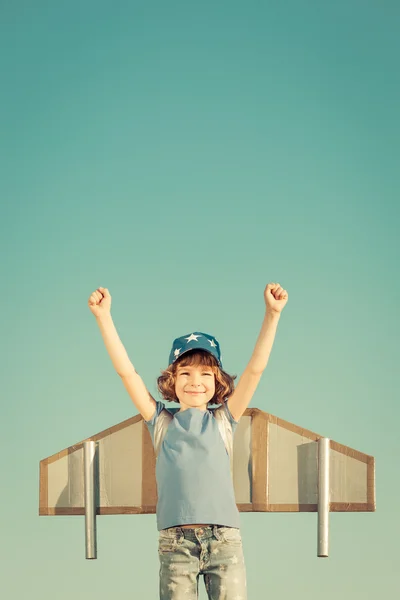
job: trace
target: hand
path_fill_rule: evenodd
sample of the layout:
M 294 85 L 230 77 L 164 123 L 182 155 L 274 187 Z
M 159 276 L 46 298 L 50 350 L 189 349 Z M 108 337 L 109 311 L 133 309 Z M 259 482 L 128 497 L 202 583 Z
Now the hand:
M 266 287 L 264 291 L 264 297 L 266 305 L 267 310 L 277 313 L 281 312 L 286 304 L 288 299 L 288 294 L 286 290 L 281 287 L 279 283 L 269 283 Z
M 111 304 L 111 296 L 107 288 L 99 288 L 93 292 L 89 298 L 88 303 L 89 308 L 96 318 L 104 316 L 110 314 Z

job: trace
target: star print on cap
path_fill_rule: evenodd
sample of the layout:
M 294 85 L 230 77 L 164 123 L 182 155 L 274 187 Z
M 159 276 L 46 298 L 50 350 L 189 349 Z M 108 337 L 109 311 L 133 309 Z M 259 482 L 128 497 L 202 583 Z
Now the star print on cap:
M 175 339 L 169 356 L 169 365 L 173 364 L 176 360 L 186 352 L 197 349 L 198 350 L 205 350 L 215 357 L 221 369 L 222 368 L 221 355 L 218 341 L 212 336 L 208 334 L 200 332 L 194 332 Z

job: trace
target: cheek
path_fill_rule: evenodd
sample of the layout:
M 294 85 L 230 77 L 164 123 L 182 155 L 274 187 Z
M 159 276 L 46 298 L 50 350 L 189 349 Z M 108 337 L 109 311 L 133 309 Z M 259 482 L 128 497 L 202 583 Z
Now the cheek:
M 175 390 L 182 391 L 184 386 L 185 382 L 181 380 L 177 380 L 175 383 Z

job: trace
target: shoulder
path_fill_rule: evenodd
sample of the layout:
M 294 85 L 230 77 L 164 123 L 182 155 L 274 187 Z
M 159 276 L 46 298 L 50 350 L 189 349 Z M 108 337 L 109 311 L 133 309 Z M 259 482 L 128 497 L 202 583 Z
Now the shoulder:
M 216 408 L 211 411 L 213 415 L 217 420 L 224 421 L 230 425 L 234 428 L 237 426 L 238 422 L 233 417 L 229 409 L 227 402 L 224 402 L 222 405 Z
M 168 415 L 172 416 L 168 410 L 165 406 L 163 402 L 159 401 L 156 401 L 155 411 L 151 419 L 147 420 L 148 421 L 144 420 L 145 424 L 150 427 L 155 425 L 160 415 L 163 415 L 164 419 L 166 416 L 168 419 Z

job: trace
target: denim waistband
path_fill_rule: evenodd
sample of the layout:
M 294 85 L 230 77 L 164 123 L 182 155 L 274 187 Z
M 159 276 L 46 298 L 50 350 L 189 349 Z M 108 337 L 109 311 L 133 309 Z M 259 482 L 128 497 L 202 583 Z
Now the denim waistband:
M 199 537 L 206 539 L 210 538 L 214 536 L 218 539 L 220 539 L 220 535 L 219 530 L 227 528 L 226 526 L 216 525 L 208 525 L 210 526 L 188 528 L 178 527 L 180 526 L 173 527 L 160 531 L 160 535 L 161 535 L 175 539 L 180 539 L 184 538 L 190 540 L 195 540 Z

